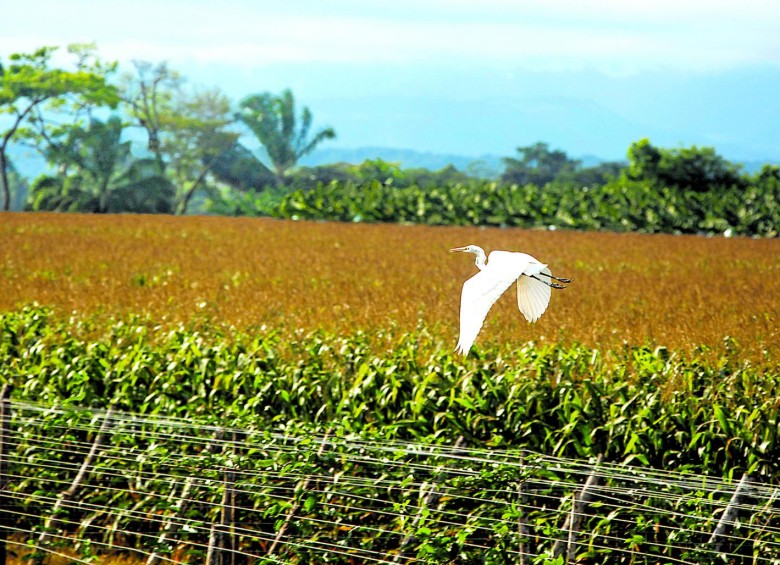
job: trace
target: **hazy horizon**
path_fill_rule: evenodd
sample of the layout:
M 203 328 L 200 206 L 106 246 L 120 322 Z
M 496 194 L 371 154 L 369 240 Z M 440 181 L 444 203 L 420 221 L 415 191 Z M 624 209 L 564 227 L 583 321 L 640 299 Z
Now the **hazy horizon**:
M 73 0 L 66 11 L 54 0 L 11 1 L 0 24 L 0 61 L 15 52 L 27 52 L 42 46 L 95 41 L 101 58 L 118 61 L 128 71 L 133 60 L 166 61 L 196 86 L 218 86 L 235 101 L 251 93 L 291 88 L 299 105 L 311 108 L 316 126 L 332 126 L 338 138 L 321 145 L 325 148 L 385 147 L 471 156 L 514 154 L 517 147 L 543 141 L 574 156 L 592 155 L 609 160 L 623 159 L 630 143 L 647 136 L 659 147 L 712 146 L 730 161 L 780 160 L 780 105 L 776 100 L 780 87 L 780 37 L 774 26 L 780 19 L 780 4 L 755 0 L 736 5 L 724 1 L 636 3 L 490 0 L 477 4 L 456 0 L 374 2 L 293 0 L 285 3 L 230 0 L 222 3 L 142 0 L 114 2 L 109 10 L 96 0 Z

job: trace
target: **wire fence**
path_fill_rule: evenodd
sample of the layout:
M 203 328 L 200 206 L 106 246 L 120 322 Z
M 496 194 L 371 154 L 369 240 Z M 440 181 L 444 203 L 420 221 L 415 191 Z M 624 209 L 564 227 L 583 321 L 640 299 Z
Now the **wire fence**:
M 101 556 L 121 556 L 133 563 L 487 563 L 542 563 L 554 558 L 571 563 L 780 563 L 780 488 L 741 475 L 723 478 L 604 462 L 569 460 L 533 453 L 467 446 L 462 437 L 450 445 L 372 439 L 332 430 L 316 435 L 278 433 L 198 424 L 190 420 L 83 408 L 62 408 L 7 400 L 2 402 L 0 448 L 0 563 L 47 563 L 54 555 L 66 555 L 69 563 L 88 563 Z

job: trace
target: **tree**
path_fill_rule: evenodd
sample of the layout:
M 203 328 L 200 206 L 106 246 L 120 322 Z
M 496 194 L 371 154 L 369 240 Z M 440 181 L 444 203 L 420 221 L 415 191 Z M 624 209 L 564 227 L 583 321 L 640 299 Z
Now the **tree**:
M 31 192 L 31 209 L 38 210 L 107 213 L 127 212 L 170 213 L 173 207 L 173 190 L 169 181 L 159 174 L 153 159 L 133 159 L 131 152 L 131 142 L 122 140 L 123 125 L 119 117 L 111 117 L 107 122 L 93 120 L 87 128 L 73 128 L 62 143 L 51 149 L 50 159 L 63 165 L 62 170 L 68 172 L 53 176 L 43 176 L 36 179 Z
M 365 183 L 373 181 L 377 181 L 383 184 L 399 187 L 408 186 L 405 172 L 401 167 L 400 162 L 389 162 L 379 158 L 374 159 L 366 159 L 361 163 L 350 168 L 357 181 Z
M 222 155 L 230 151 L 238 141 L 238 133 L 229 129 L 234 122 L 229 100 L 217 88 L 178 96 L 170 115 L 164 116 L 165 128 L 176 134 L 163 136 L 161 140 L 161 149 L 168 159 L 168 168 L 177 190 L 176 203 L 176 214 L 185 214 L 195 192 L 204 187 L 207 178 Z
M 261 191 L 268 185 L 276 186 L 276 178 L 274 173 L 267 167 L 248 149 L 241 143 L 237 143 L 227 151 L 221 154 L 212 165 L 212 171 L 216 178 L 232 188 L 242 192 L 250 190 Z
M 461 183 L 466 185 L 471 179 L 467 174 L 458 170 L 453 164 L 449 164 L 439 169 L 434 171 L 424 168 L 405 169 L 405 175 L 410 185 L 415 185 L 425 190 Z
M 11 198 L 10 210 L 23 210 L 27 199 L 28 189 L 28 185 L 26 180 L 15 167 L 13 162 L 9 159 L 7 173 Z
M 590 167 L 579 167 L 574 170 L 563 172 L 557 175 L 555 181 L 581 187 L 596 186 L 602 186 L 614 179 L 619 178 L 625 167 L 625 162 L 606 161 Z
M 131 114 L 137 125 L 146 131 L 148 142 L 148 149 L 153 155 L 161 175 L 166 175 L 176 187 L 176 213 L 185 214 L 196 191 L 205 187 L 209 176 L 222 157 L 235 147 L 239 134 L 230 128 L 235 122 L 233 110 L 227 97 L 217 88 L 204 90 L 186 89 L 184 81 L 178 73 L 169 69 L 165 63 L 155 66 L 145 62 L 135 62 L 136 76 L 126 76 L 122 89 L 123 100 L 129 105 Z
M 8 149 L 11 142 L 20 132 L 29 137 L 34 137 L 33 130 L 45 136 L 49 124 L 44 118 L 44 110 L 60 114 L 67 113 L 69 107 L 82 109 L 94 106 L 116 107 L 119 100 L 116 89 L 106 82 L 105 72 L 109 67 L 91 63 L 89 55 L 91 46 L 74 45 L 69 47 L 69 52 L 77 56 L 76 71 L 70 71 L 50 68 L 50 60 L 57 47 L 43 47 L 30 54 L 13 54 L 9 57 L 11 64 L 0 66 L 0 113 L 11 116 L 7 128 L 0 133 L 0 192 L 2 196 L 2 210 L 8 210 L 10 205 L 10 191 L 8 173 Z M 32 130 L 23 131 L 23 124 L 30 122 Z
M 628 150 L 629 164 L 628 172 L 631 179 L 649 181 L 657 186 L 670 187 L 697 192 L 722 191 L 735 187 L 740 188 L 747 186 L 747 179 L 741 175 L 740 166 L 731 163 L 716 153 L 714 148 L 692 146 L 688 148 L 670 149 L 655 148 L 646 138 L 632 144 Z
M 290 190 L 301 190 L 305 191 L 313 189 L 320 184 L 327 185 L 333 182 L 339 183 L 356 182 L 361 182 L 354 170 L 353 166 L 343 162 L 323 165 L 297 167 L 295 171 L 289 178 L 287 188 Z M 275 179 L 272 174 L 274 185 Z
M 628 172 L 629 178 L 636 180 L 650 180 L 654 182 L 658 181 L 661 161 L 663 156 L 661 150 L 650 143 L 649 139 L 645 138 L 631 144 L 628 150 L 628 161 L 629 159 Z
M 279 185 L 284 184 L 287 172 L 296 165 L 299 159 L 313 151 L 323 140 L 335 138 L 335 131 L 331 128 L 325 128 L 318 131 L 310 138 L 309 136 L 313 118 L 309 109 L 304 107 L 300 116 L 300 125 L 296 121 L 294 97 L 288 88 L 279 96 L 265 93 L 249 96 L 240 103 L 240 110 L 236 117 L 257 137 L 267 153 Z
M 134 61 L 135 75 L 125 75 L 120 89 L 123 102 L 129 106 L 129 114 L 147 134 L 147 145 L 149 152 L 153 155 L 160 175 L 164 175 L 166 167 L 161 139 L 167 127 L 166 119 L 172 112 L 172 105 L 177 91 L 181 86 L 183 80 L 178 73 L 169 69 L 166 63 L 161 63 L 156 66 L 144 61 Z
M 551 151 L 547 143 L 539 142 L 533 145 L 516 148 L 522 157 L 518 159 L 509 157 L 503 159 L 505 170 L 501 177 L 503 182 L 521 185 L 531 184 L 542 186 L 553 181 L 558 175 L 576 170 L 580 166 L 580 161 L 569 159 L 565 152 L 558 150 Z

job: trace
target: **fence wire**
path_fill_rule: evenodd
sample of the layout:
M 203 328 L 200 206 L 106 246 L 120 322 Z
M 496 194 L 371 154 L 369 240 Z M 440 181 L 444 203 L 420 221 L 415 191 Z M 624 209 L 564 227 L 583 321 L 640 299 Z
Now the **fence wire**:
M 780 488 L 740 476 L 724 478 L 594 461 L 568 460 L 527 452 L 468 446 L 461 441 L 446 445 L 407 441 L 381 441 L 333 430 L 321 435 L 290 434 L 207 425 L 183 419 L 13 402 L 2 428 L 3 459 L 0 500 L 10 562 L 42 563 L 52 555 L 67 555 L 69 562 L 87 563 L 102 555 L 121 555 L 138 563 L 531 563 L 543 563 L 552 558 L 581 563 L 780 563 Z

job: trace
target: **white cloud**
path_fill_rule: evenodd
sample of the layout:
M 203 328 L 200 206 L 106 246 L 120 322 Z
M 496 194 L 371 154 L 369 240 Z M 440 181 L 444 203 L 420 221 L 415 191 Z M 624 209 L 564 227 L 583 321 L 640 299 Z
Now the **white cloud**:
M 692 2 L 667 0 L 620 2 L 612 0 L 489 0 L 477 3 L 467 0 L 400 0 L 369 3 L 346 0 L 325 3 L 297 0 L 286 2 L 262 3 L 234 0 L 220 3 L 140 0 L 134 2 L 106 4 L 92 0 L 73 0 L 65 13 L 58 0 L 14 2 L 0 27 L 0 54 L 33 49 L 42 45 L 95 40 L 104 59 L 213 63 L 252 68 L 278 63 L 341 62 L 456 65 L 469 64 L 504 67 L 592 67 L 630 69 L 661 67 L 689 69 L 711 69 L 761 63 L 780 63 L 780 36 L 773 27 L 780 18 L 780 3 L 761 0 Z M 40 14 L 57 14 L 49 19 L 28 17 L 31 9 Z

